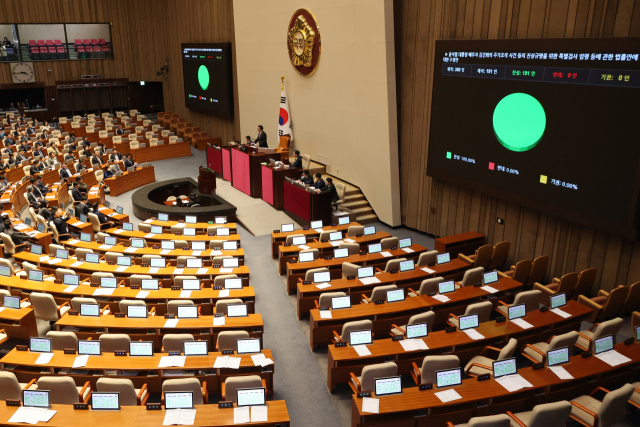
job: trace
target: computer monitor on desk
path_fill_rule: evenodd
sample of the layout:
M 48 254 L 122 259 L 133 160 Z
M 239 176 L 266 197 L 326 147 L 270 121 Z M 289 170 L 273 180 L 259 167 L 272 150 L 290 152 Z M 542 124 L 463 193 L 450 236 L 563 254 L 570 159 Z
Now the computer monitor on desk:
M 357 345 L 372 344 L 373 335 L 372 334 L 372 330 L 359 330 L 357 331 L 352 331 L 348 334 L 350 334 L 350 343 L 352 346 Z
M 120 410 L 119 396 L 119 392 L 101 392 L 93 391 L 91 394 L 91 407 L 92 411 L 99 411 L 103 410 L 108 411 L 115 411 Z
M 82 316 L 99 317 L 100 315 L 100 308 L 99 304 L 89 303 L 82 303 L 80 306 L 80 315 Z
M 456 369 L 441 370 L 436 372 L 436 388 L 450 387 L 462 384 L 461 368 L 454 368 Z
M 406 325 L 406 335 L 407 339 L 420 338 L 428 336 L 428 323 L 416 323 L 418 324 Z
M 517 373 L 516 361 L 515 357 L 511 358 L 493 362 L 493 372 L 494 378 L 499 378 L 503 376 L 512 375 Z
M 153 341 L 131 341 L 129 344 L 129 355 L 133 357 L 142 356 L 148 357 L 153 355 Z
M 349 308 L 351 307 L 351 300 L 350 296 L 347 296 L 343 297 L 333 297 L 331 300 L 331 306 L 332 310 L 335 310 Z
M 266 405 L 266 392 L 265 388 L 245 388 L 241 389 L 237 389 L 237 407 L 250 406 L 262 406 Z
M 550 303 L 551 309 L 555 309 L 566 305 L 566 292 L 565 294 L 564 292 L 559 294 L 553 295 L 550 298 Z
M 194 340 L 193 341 L 189 340 L 183 342 L 183 351 L 185 356 L 206 356 L 208 353 L 208 342 L 205 340 L 200 341 Z
M 401 394 L 402 392 L 401 380 L 401 376 L 394 376 L 388 377 L 378 378 L 374 379 L 375 385 L 375 393 L 376 397 L 388 395 Z
M 569 353 L 569 347 L 561 347 L 547 352 L 547 366 L 554 366 L 566 363 L 569 361 L 570 354 Z
M 512 306 L 508 307 L 508 316 L 509 320 L 513 320 L 527 316 L 526 315 L 526 305 L 524 304 L 520 304 L 522 305 Z
M 193 400 L 193 392 L 165 392 L 165 410 L 178 409 L 194 409 Z

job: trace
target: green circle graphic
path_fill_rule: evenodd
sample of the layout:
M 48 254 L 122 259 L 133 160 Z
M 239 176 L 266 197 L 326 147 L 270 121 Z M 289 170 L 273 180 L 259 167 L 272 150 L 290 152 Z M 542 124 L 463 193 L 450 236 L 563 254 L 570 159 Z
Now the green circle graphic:
M 198 81 L 202 89 L 202 90 L 206 90 L 208 87 L 210 82 L 209 73 L 207 68 L 205 65 L 201 65 L 198 70 Z
M 493 115 L 493 127 L 495 135 L 501 144 L 506 148 L 512 151 L 521 152 L 527 151 L 535 147 L 541 139 L 544 133 L 546 126 L 546 115 L 544 109 L 539 101 L 532 96 L 524 93 L 513 93 L 503 98 L 496 106 Z

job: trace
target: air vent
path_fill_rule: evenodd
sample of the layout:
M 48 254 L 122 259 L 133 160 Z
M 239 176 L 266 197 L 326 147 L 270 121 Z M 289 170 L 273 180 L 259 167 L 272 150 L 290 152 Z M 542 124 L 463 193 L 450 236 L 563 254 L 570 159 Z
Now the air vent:
M 100 78 L 100 75 L 81 75 L 81 79 L 96 79 Z

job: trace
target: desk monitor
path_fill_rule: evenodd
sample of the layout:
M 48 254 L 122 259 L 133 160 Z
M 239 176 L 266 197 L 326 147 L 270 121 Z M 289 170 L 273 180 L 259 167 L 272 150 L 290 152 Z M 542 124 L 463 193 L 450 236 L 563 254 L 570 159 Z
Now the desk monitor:
M 456 368 L 452 369 L 436 371 L 436 387 L 439 388 L 454 386 L 462 384 L 461 368 Z
M 438 254 L 437 257 L 437 265 L 445 264 L 446 263 L 450 262 L 450 255 L 449 253 L 445 253 L 443 254 Z
M 366 278 L 375 276 L 374 275 L 374 269 L 371 265 L 367 267 L 361 267 L 357 269 L 357 273 L 358 279 Z
M 153 268 L 165 268 L 166 264 L 166 259 L 164 258 L 150 258 L 150 267 Z
M 49 353 L 52 351 L 51 346 L 51 339 L 49 338 L 30 337 L 29 342 L 29 348 L 31 352 L 36 352 Z
M 95 303 L 82 303 L 80 306 L 80 315 L 83 316 L 99 317 L 100 315 L 100 308 L 99 304 Z
M 127 317 L 130 318 L 147 318 L 148 314 L 146 305 L 127 305 Z
M 386 302 L 389 303 L 401 301 L 404 301 L 405 297 L 404 293 L 404 289 L 398 289 L 394 290 L 390 290 L 386 292 Z
M 101 277 L 100 280 L 100 287 L 103 288 L 116 288 L 117 286 L 117 278 L 113 277 Z
M 63 284 L 65 285 L 74 286 L 78 286 L 79 284 L 79 275 L 73 274 L 64 274 L 63 277 Z
M 199 340 L 201 341 L 193 340 L 194 341 L 188 340 L 183 342 L 183 351 L 185 356 L 204 356 L 208 355 L 208 342 L 205 340 Z
M 151 226 L 151 228 L 150 233 L 155 234 L 163 234 L 163 230 L 161 226 Z
M 27 407 L 50 408 L 49 394 L 49 390 L 22 390 L 22 394 L 23 406 Z
M 293 237 L 291 243 L 295 246 L 300 245 L 304 245 L 307 243 L 306 238 L 305 236 L 295 236 L 297 237 Z
M 562 364 L 568 362 L 570 357 L 569 351 L 569 347 L 567 346 L 548 351 L 547 354 L 547 366 L 553 366 Z
M 164 250 L 175 250 L 175 241 L 169 240 L 164 240 L 162 241 L 161 242 L 161 249 Z
M 185 223 L 188 224 L 197 224 L 197 216 L 190 215 L 186 215 L 185 218 Z
M 119 206 L 117 206 L 116 209 L 116 213 L 120 215 L 124 214 L 123 213 L 123 208 Z
M 26 218 L 25 220 L 25 224 L 29 227 L 30 227 L 32 222 L 31 219 L 32 218 Z
M 95 391 L 91 393 L 91 410 L 120 410 L 119 396 L 120 392 L 97 392 Z
M 485 285 L 486 285 L 497 282 L 499 280 L 498 273 L 497 271 L 490 271 L 492 272 L 485 273 L 483 276 L 483 281 Z
M 349 334 L 349 339 L 351 346 L 358 345 L 368 344 L 372 344 L 372 330 L 359 330 L 357 331 L 351 331 Z
M 330 233 L 329 238 L 330 241 L 337 241 L 343 239 L 342 232 L 337 231 L 339 232 L 334 232 Z
M 69 216 L 70 217 L 74 217 L 74 213 L 73 209 L 68 209 L 67 212 Z
M 80 236 L 80 240 L 83 242 L 91 242 L 91 234 L 82 232 Z
M 201 288 L 200 280 L 198 279 L 183 279 L 182 284 L 182 289 L 185 290 L 200 290 Z
M 493 362 L 493 372 L 494 378 L 499 378 L 503 376 L 517 374 L 516 359 L 517 358 L 513 357 Z
M 153 341 L 131 341 L 129 344 L 129 356 L 153 356 Z M 145 309 L 146 312 L 146 306 Z
M 348 248 L 337 248 L 339 249 L 334 249 L 334 258 L 336 259 L 343 258 L 347 258 L 349 257 L 349 253 Z
M 439 290 L 438 293 L 440 294 L 444 294 L 449 293 L 455 291 L 455 282 L 453 281 L 445 281 L 443 282 L 439 282 L 438 285 Z
M 46 229 L 46 226 L 44 224 L 40 223 L 37 226 L 37 228 L 38 232 L 43 233 L 45 233 Z
M 104 236 L 104 244 L 107 245 L 115 246 L 117 243 L 117 239 L 114 237 L 110 236 L 106 236 L 105 238 Z
M 313 229 L 323 228 L 323 224 L 322 220 L 318 220 L 320 221 L 311 221 L 310 224 L 310 228 Z
M 79 218 L 80 222 L 86 223 L 88 222 L 87 219 L 87 215 L 83 214 L 81 214 Z
M 243 285 L 242 284 L 242 279 L 240 278 L 228 278 L 224 280 L 224 285 L 225 289 L 242 289 Z
M 234 257 L 232 258 L 223 258 L 222 261 L 222 267 L 225 268 L 238 268 L 239 266 L 239 259 Z
M 229 236 L 230 234 L 230 229 L 226 227 L 220 227 L 216 228 L 216 235 L 219 236 Z
M 428 327 L 427 323 L 416 323 L 418 324 L 406 325 L 406 335 L 407 339 L 418 338 L 424 337 L 428 336 Z
M 141 289 L 144 290 L 159 290 L 159 283 L 158 279 L 142 279 L 141 282 Z
M 183 230 L 183 235 L 186 236 L 196 236 L 196 228 L 192 227 L 184 227 Z
M 365 227 L 364 228 L 364 236 L 371 235 L 375 234 L 376 232 L 375 226 L 367 226 Z
M 30 252 L 33 254 L 38 255 L 42 255 L 42 249 L 43 249 L 41 245 L 31 244 L 30 247 Z
M 374 244 L 369 244 L 368 247 L 368 253 L 371 254 L 378 253 L 382 251 L 381 245 L 380 243 L 376 243 Z
M 415 268 L 414 260 L 408 260 L 404 261 L 401 261 L 399 264 L 399 271 L 402 272 L 414 270 Z
M 595 348 L 594 354 L 596 355 L 612 350 L 614 347 L 614 339 L 612 334 L 599 338 L 594 340 L 594 350 Z
M 233 304 L 227 306 L 227 317 L 246 317 L 248 316 L 247 305 L 245 304 Z
M 204 261 L 200 258 L 187 258 L 186 261 L 186 267 L 189 268 L 202 268 L 202 261 Z
M 158 213 L 158 221 L 165 221 L 163 222 L 169 221 L 169 215 L 165 213 Z
M 461 316 L 459 318 L 459 327 L 460 331 L 473 328 L 477 328 L 479 325 L 479 315 L 477 314 L 471 314 L 473 315 Z
M 98 264 L 100 260 L 99 259 L 99 254 L 89 253 L 88 252 L 85 256 L 85 262 Z
M 132 238 L 130 241 L 130 243 L 131 247 L 136 248 L 143 248 L 145 247 L 145 243 L 144 239 L 136 238 Z
M 6 266 L 0 266 L 0 276 L 6 277 L 10 277 L 11 275 L 11 268 Z
M 387 395 L 402 394 L 401 376 L 391 376 L 393 377 L 374 378 L 375 386 L 375 393 L 376 397 L 381 396 Z
M 350 223 L 350 220 L 348 216 L 341 216 L 343 217 L 339 217 L 338 224 L 341 225 L 346 225 Z
M 127 222 L 123 223 L 123 229 L 126 231 L 133 231 L 133 223 L 132 223 Z
M 6 296 L 5 294 L 3 304 L 4 308 L 19 309 L 20 309 L 20 297 L 10 296 Z
M 300 252 L 298 258 L 298 262 L 311 262 L 315 260 L 314 252 Z
M 330 282 L 331 280 L 329 271 L 325 271 L 323 272 L 318 272 L 313 274 L 313 279 L 314 283 L 323 283 Z
M 41 282 L 43 281 L 43 272 L 39 270 L 29 270 L 28 275 L 28 279 L 32 281 L 36 281 Z
M 411 238 L 405 238 L 399 240 L 399 249 L 411 247 L 412 246 L 412 242 Z
M 635 327 L 636 342 L 640 342 L 640 325 L 638 326 Z
M 237 389 L 237 407 L 250 406 L 262 406 L 266 405 L 266 397 L 265 388 L 247 388 Z
M 198 306 L 196 305 L 179 305 L 181 306 L 177 306 L 177 318 L 182 319 L 197 319 L 198 317 Z
M 78 340 L 78 355 L 101 355 L 101 344 L 100 340 Z
M 191 249 L 194 251 L 202 251 L 206 250 L 206 244 L 208 244 L 204 241 L 194 241 L 192 242 L 191 243 Z
M 237 354 L 244 354 L 259 353 L 261 352 L 260 343 L 260 338 L 252 338 L 248 339 L 237 339 Z
M 526 316 L 526 305 L 524 304 L 520 304 L 522 305 L 512 306 L 508 307 L 508 316 L 509 320 L 515 320 L 513 319 L 521 318 Z
M 288 224 L 282 224 L 281 227 L 281 232 L 290 232 L 294 231 L 294 224 L 292 223 Z
M 550 303 L 551 309 L 555 309 L 566 305 L 566 293 L 563 292 L 552 296 L 550 298 Z
M 344 297 L 333 297 L 331 300 L 331 306 L 332 310 L 342 309 L 351 307 L 351 301 L 350 296 L 346 296 Z
M 119 266 L 127 266 L 127 267 L 131 266 L 131 257 L 122 256 L 118 256 L 116 260 L 116 264 Z
M 238 242 L 236 241 L 223 241 L 222 244 L 222 249 L 225 250 L 238 250 Z
M 56 251 L 56 258 L 62 259 L 64 260 L 68 260 L 69 256 L 69 252 L 68 250 L 58 249 Z
M 164 392 L 165 400 L 165 410 L 178 409 L 194 409 L 193 400 L 193 392 Z
M 214 219 L 215 224 L 227 224 L 227 217 L 225 216 L 216 216 Z

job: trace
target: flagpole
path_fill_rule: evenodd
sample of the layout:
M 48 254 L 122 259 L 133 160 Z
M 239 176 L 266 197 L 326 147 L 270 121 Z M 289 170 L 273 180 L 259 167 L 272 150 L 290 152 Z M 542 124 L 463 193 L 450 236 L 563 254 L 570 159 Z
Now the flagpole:
M 284 76 L 281 76 L 282 83 L 281 90 L 283 90 L 284 78 Z

